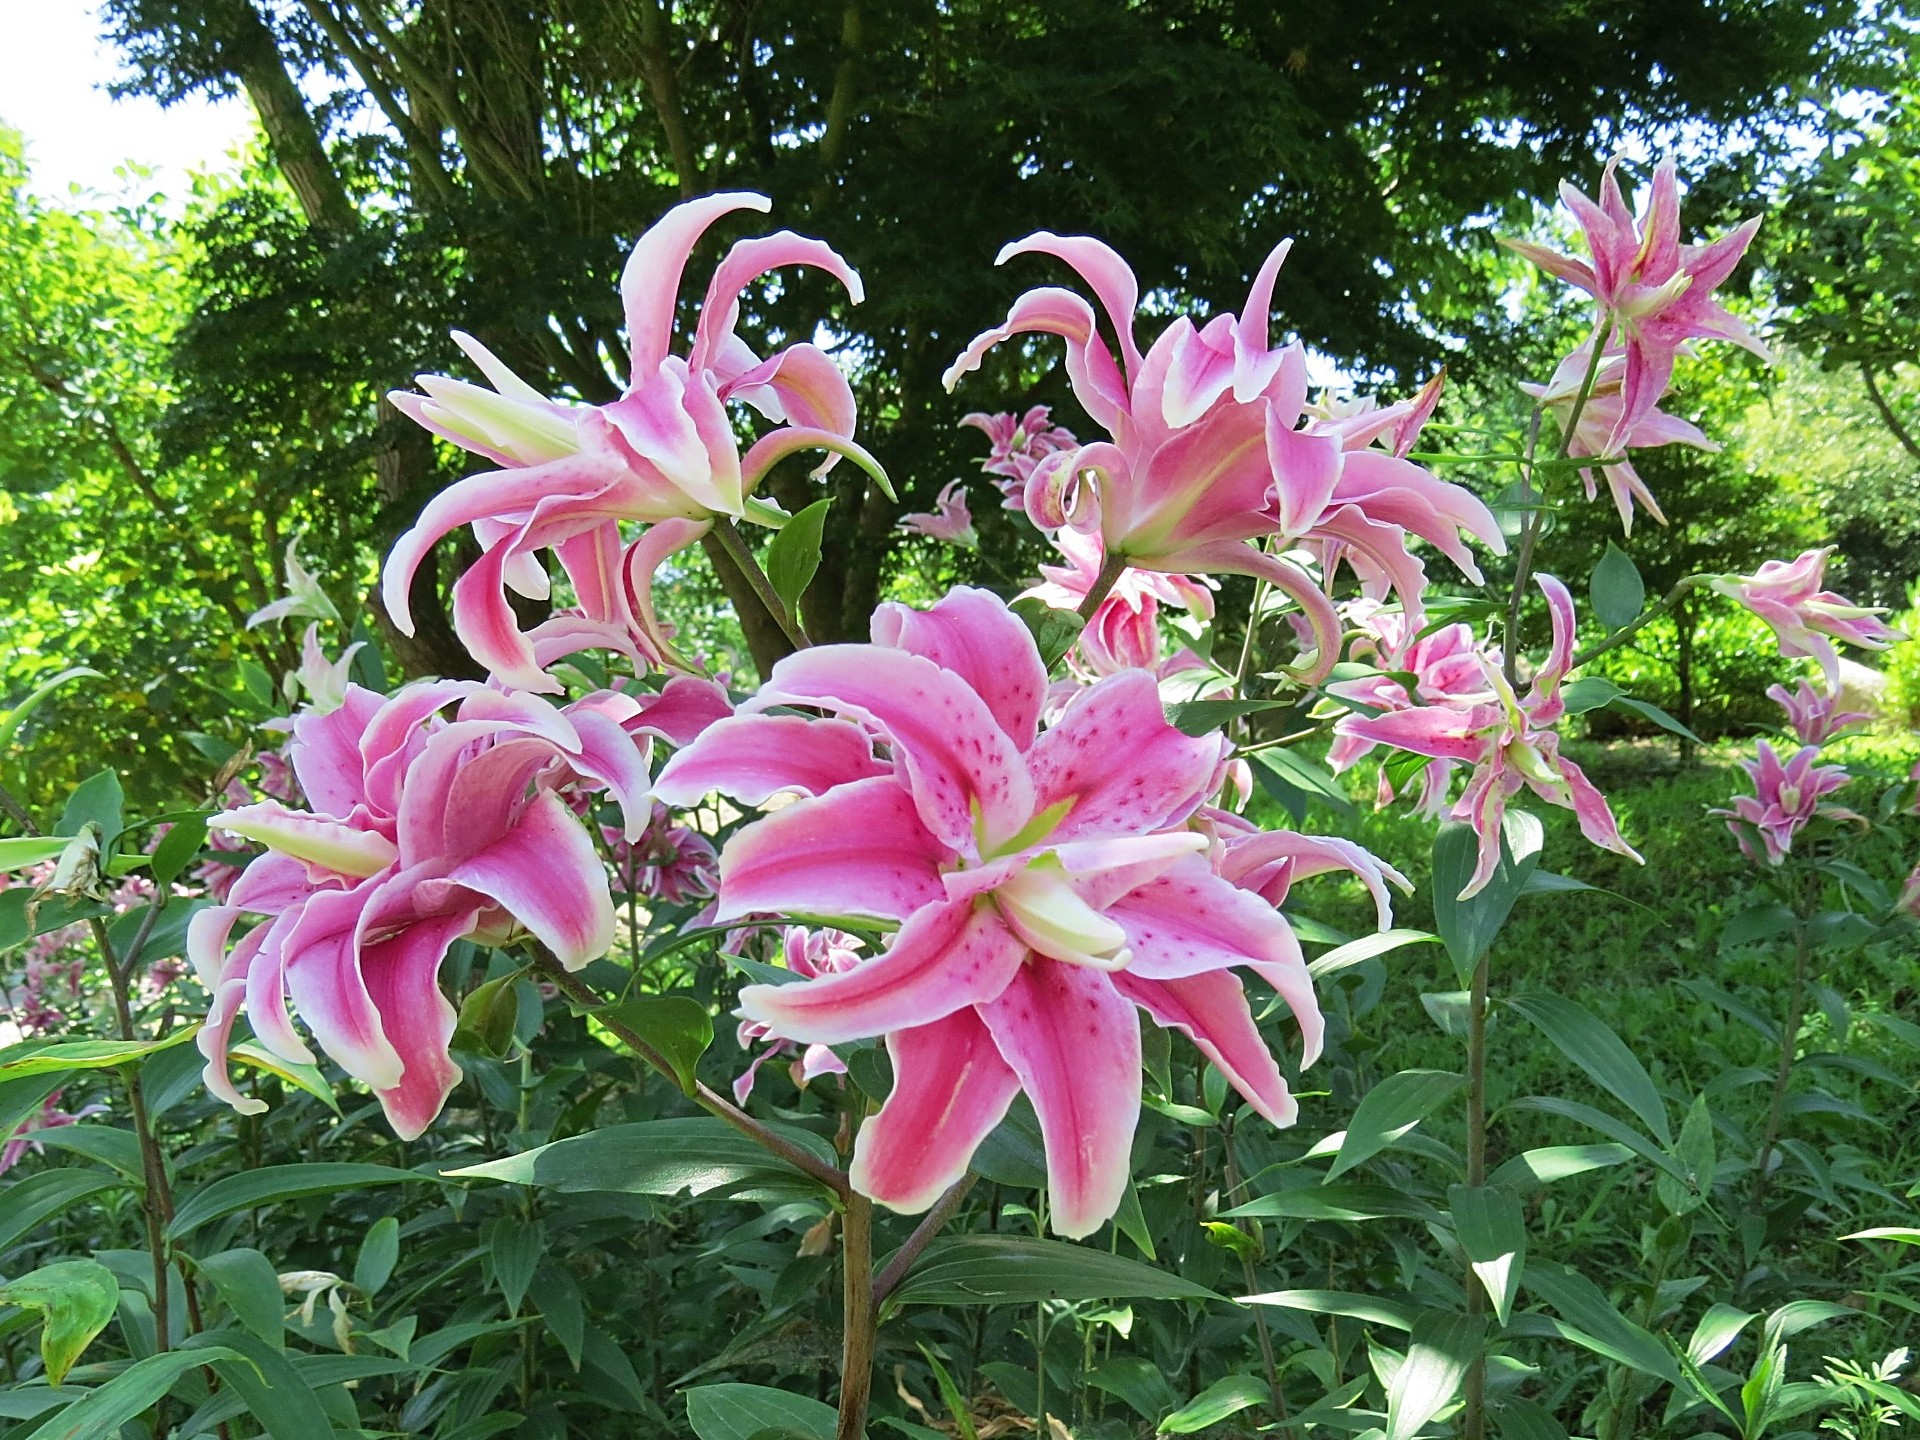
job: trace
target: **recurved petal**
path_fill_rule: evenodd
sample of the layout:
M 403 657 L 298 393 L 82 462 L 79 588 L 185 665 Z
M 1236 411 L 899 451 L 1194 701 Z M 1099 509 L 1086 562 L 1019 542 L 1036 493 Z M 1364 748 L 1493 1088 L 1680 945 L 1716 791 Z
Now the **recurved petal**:
M 971 587 L 956 587 L 930 609 L 920 611 L 894 601 L 881 605 L 873 616 L 871 633 L 874 644 L 914 653 L 958 675 L 981 697 L 1002 729 L 1023 752 L 1032 745 L 1047 691 L 1047 674 L 1029 628 L 993 592 Z
M 565 969 L 577 969 L 606 952 L 613 943 L 615 920 L 605 866 L 586 831 L 564 802 L 549 791 L 535 795 L 506 834 L 454 867 L 446 878 L 494 901 L 553 952 Z
M 1298 942 L 1286 918 L 1259 896 L 1228 883 L 1197 858 L 1183 863 L 1113 904 L 1106 913 L 1126 931 L 1133 959 L 1127 971 L 1141 979 L 1177 979 L 1240 965 L 1251 968 L 1276 989 L 1294 1013 L 1302 1029 L 1304 1064 L 1311 1064 L 1320 1051 L 1324 1024 Z
M 694 742 L 674 755 L 660 771 L 654 792 L 663 802 L 676 807 L 689 807 L 716 790 L 748 806 L 762 806 L 775 794 L 789 792 L 818 797 L 839 786 L 892 773 L 893 766 L 874 757 L 872 737 L 858 725 L 838 719 L 813 719 L 792 715 L 745 714 L 717 720 Z
M 766 197 L 748 192 L 719 192 L 677 204 L 641 237 L 630 254 L 622 276 L 621 287 L 635 376 L 655 370 L 670 352 L 675 305 L 687 260 L 703 232 L 722 215 L 746 208 L 765 214 L 772 206 Z
M 798 1041 L 831 1045 L 925 1025 L 999 996 L 1021 972 L 1028 953 L 991 906 L 973 900 L 941 901 L 921 907 L 904 923 L 886 950 L 849 970 L 796 983 L 746 986 L 740 993 L 739 1015 L 767 1026 L 771 1033 Z
M 1087 236 L 1061 236 L 1044 230 L 1004 246 L 996 259 L 996 266 L 1020 254 L 1046 253 L 1064 260 L 1081 275 L 1107 312 L 1116 334 L 1130 375 L 1138 372 L 1142 360 L 1132 332 L 1138 300 L 1138 281 L 1122 257 L 1103 241 Z
M 1095 422 L 1111 432 L 1128 413 L 1128 386 L 1108 349 L 1098 335 L 1092 307 L 1080 296 L 1059 287 L 1039 287 L 1018 296 L 1003 325 L 979 334 L 942 375 L 942 383 L 950 392 L 961 377 L 978 367 L 987 350 L 1019 333 L 1047 333 L 1061 336 L 1067 343 L 1068 374 L 1076 396 Z
M 966 1006 L 937 1021 L 893 1032 L 886 1037 L 896 1084 L 880 1111 L 862 1125 L 856 1139 L 849 1179 L 856 1190 L 895 1211 L 921 1213 L 965 1174 L 975 1149 L 1004 1116 L 1021 1083 L 973 1008 Z
M 1139 1022 L 1133 1003 L 1117 990 L 1110 975 L 1089 968 L 1037 959 L 1018 968 L 1010 984 L 979 1011 L 1003 1057 L 1016 1073 L 1039 1118 L 1046 1153 L 1050 1220 L 1053 1232 L 1069 1239 L 1085 1238 L 1112 1217 L 1129 1179 L 1130 1150 L 1141 1104 L 1141 1056 Z
M 821 240 L 784 230 L 769 235 L 741 240 L 732 246 L 715 270 L 702 305 L 690 359 L 694 369 L 707 368 L 732 329 L 740 295 L 749 283 L 777 268 L 792 265 L 809 265 L 823 270 L 842 282 L 856 305 L 865 298 L 860 277 L 837 252 Z
M 1138 834 L 1184 820 L 1207 795 L 1219 756 L 1218 737 L 1188 737 L 1166 721 L 1154 676 L 1144 671 L 1126 671 L 1107 678 L 1075 696 L 1059 722 L 1039 736 L 1029 755 L 1037 811 L 1072 802 L 1049 838 L 1063 841 Z
M 938 867 L 954 853 L 927 830 L 909 794 L 893 775 L 836 786 L 822 796 L 792 803 L 737 831 L 721 851 L 719 900 L 715 918 L 723 921 L 754 913 L 873 917 L 900 921 L 945 896 Z
M 1290 1126 L 1297 1120 L 1298 1106 L 1253 1019 L 1240 979 L 1223 969 L 1172 980 L 1155 981 L 1122 971 L 1113 978 L 1117 989 L 1164 1027 L 1181 1029 L 1259 1113 L 1276 1126 Z

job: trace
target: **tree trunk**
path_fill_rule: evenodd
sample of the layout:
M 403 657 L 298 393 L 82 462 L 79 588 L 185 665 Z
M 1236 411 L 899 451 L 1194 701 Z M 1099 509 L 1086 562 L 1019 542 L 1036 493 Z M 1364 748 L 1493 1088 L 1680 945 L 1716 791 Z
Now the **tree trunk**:
M 354 229 L 358 217 L 340 177 L 327 157 L 311 115 L 300 92 L 281 59 L 275 37 L 250 4 L 241 13 L 234 51 L 236 72 L 260 120 L 276 164 L 294 192 L 309 225 L 342 233 Z

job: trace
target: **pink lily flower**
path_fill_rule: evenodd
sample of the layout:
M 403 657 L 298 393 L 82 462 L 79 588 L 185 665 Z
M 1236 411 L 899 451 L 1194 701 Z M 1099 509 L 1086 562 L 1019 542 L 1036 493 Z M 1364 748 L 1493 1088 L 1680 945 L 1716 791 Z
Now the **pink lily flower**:
M 654 802 L 645 831 L 630 844 L 621 831 L 613 827 L 602 827 L 614 857 L 615 871 L 630 892 L 671 904 L 683 904 L 713 895 L 717 887 L 717 853 L 708 837 L 674 821 L 666 806 Z
M 1034 405 L 1021 416 L 1008 412 L 993 414 L 972 411 L 958 423 L 981 430 L 988 437 L 992 450 L 981 466 L 1002 492 L 1004 508 L 1017 511 L 1024 509 L 1024 489 L 1034 467 L 1049 454 L 1077 447 L 1078 441 L 1071 431 L 1051 424 L 1049 405 Z
M 1461 536 L 1473 534 L 1498 553 L 1505 546 L 1491 514 L 1477 498 L 1400 457 L 1368 447 L 1377 433 L 1397 433 L 1394 420 L 1362 437 L 1307 425 L 1306 353 L 1298 343 L 1275 349 L 1267 344 L 1271 293 L 1289 244 L 1277 246 L 1257 273 L 1242 313 L 1217 315 L 1202 328 L 1181 316 L 1142 355 L 1133 336 L 1138 283 L 1121 257 L 1096 239 L 1040 233 L 1003 248 L 998 261 L 1034 251 L 1059 256 L 1078 271 L 1101 301 L 1121 345 L 1118 364 L 1099 335 L 1092 306 L 1070 291 L 1044 286 L 1018 298 L 1003 325 L 978 336 L 945 372 L 949 390 L 996 344 L 1020 333 L 1049 332 L 1067 340 L 1067 373 L 1084 408 L 1113 438 L 1048 456 L 1027 478 L 1026 509 L 1036 525 L 1100 531 L 1106 551 L 1138 569 L 1172 573 L 1242 573 L 1262 577 L 1298 604 L 1316 639 L 1308 680 L 1321 680 L 1338 660 L 1339 624 L 1332 602 L 1303 568 L 1262 548 L 1269 539 L 1316 542 L 1330 563 L 1345 558 L 1368 585 L 1392 587 L 1410 612 L 1417 612 L 1426 571 L 1406 548 L 1410 533 L 1436 546 L 1477 582 L 1480 574 Z
M 728 212 L 772 208 L 764 196 L 741 192 L 708 195 L 674 207 L 635 244 L 621 281 L 633 366 L 625 396 L 605 406 L 547 400 L 471 337 L 454 335 L 494 389 L 438 376 L 420 376 L 423 395 L 396 391 L 389 399 L 423 427 L 503 467 L 461 481 L 435 497 L 391 552 L 383 576 L 385 606 L 398 627 L 412 633 L 408 593 L 415 571 L 437 539 L 469 524 L 484 553 L 453 588 L 453 624 L 470 651 L 505 685 L 536 691 L 560 690 L 543 668 L 567 653 L 590 647 L 612 648 L 640 664 L 675 664 L 682 669 L 654 612 L 650 578 L 663 559 L 702 536 L 717 515 L 737 519 L 749 514 L 752 492 L 775 462 L 803 448 L 829 451 L 819 475 L 844 454 L 886 483 L 877 462 L 852 440 L 856 407 L 849 384 L 823 350 L 802 341 L 761 361 L 736 333 L 740 295 L 751 280 L 781 265 L 812 264 L 842 281 L 857 304 L 863 294 L 857 274 L 825 243 L 787 232 L 738 242 L 715 269 L 686 356 L 670 354 L 676 301 L 689 255 L 706 228 Z M 551 548 L 572 583 L 579 609 L 523 633 L 505 597 L 506 588 L 535 599 L 547 598 L 550 580 L 536 553 Z M 746 403 L 778 425 L 741 455 L 728 403 Z M 622 540 L 621 522 L 640 522 L 652 527 L 630 544 Z
M 827 1045 L 884 1035 L 896 1075 L 894 1092 L 857 1135 L 850 1176 L 861 1192 L 899 1211 L 922 1211 L 963 1174 L 974 1151 L 1024 1089 L 1041 1119 L 1054 1231 L 1084 1237 L 1110 1218 L 1125 1192 L 1142 1087 L 1138 1009 L 1160 1024 L 1184 1030 L 1257 1111 L 1276 1124 L 1292 1123 L 1297 1106 L 1253 1019 L 1235 966 L 1251 970 L 1281 993 L 1301 1025 L 1305 1064 L 1320 1050 L 1322 1022 L 1296 938 L 1282 914 L 1212 871 L 1206 837 L 1185 825 L 1219 782 L 1222 739 L 1187 737 L 1166 722 L 1151 675 L 1124 671 L 1080 692 L 1054 726 L 1039 728 L 1048 678 L 1028 629 L 991 593 L 959 587 L 925 613 L 883 604 L 873 619 L 873 644 L 817 647 L 783 659 L 735 718 L 717 723 L 663 768 L 655 788 L 668 803 L 691 803 L 715 788 L 750 806 L 787 791 L 803 796 L 737 831 L 722 851 L 718 920 L 759 913 L 860 917 L 897 927 L 884 951 L 842 974 L 741 990 L 739 1014 L 794 1042 Z M 767 712 L 784 705 L 827 711 L 827 719 Z
M 33 1137 L 39 1132 L 76 1124 L 95 1115 L 109 1113 L 109 1107 L 101 1103 L 89 1103 L 76 1112 L 68 1112 L 60 1106 L 61 1090 L 56 1089 L 43 1100 L 38 1117 L 22 1122 L 0 1147 L 0 1176 L 12 1169 L 30 1151 L 37 1154 L 45 1153 L 42 1143 Z
M 1789 726 L 1804 745 L 1822 745 L 1854 725 L 1865 723 L 1872 718 L 1868 713 L 1840 710 L 1841 698 L 1838 694 L 1816 690 L 1809 681 L 1801 679 L 1792 693 L 1779 683 L 1769 688 L 1765 693 L 1785 710 Z
M 1535 675 L 1525 699 L 1517 697 L 1500 667 L 1482 655 L 1478 662 L 1491 698 L 1480 702 L 1468 694 L 1440 704 L 1422 705 L 1372 716 L 1346 715 L 1335 723 L 1335 733 L 1473 767 L 1473 772 L 1450 817 L 1471 824 L 1479 838 L 1477 864 L 1459 899 L 1476 895 L 1491 879 L 1499 863 L 1501 824 L 1508 800 L 1524 786 L 1550 803 L 1573 811 L 1588 841 L 1638 861 L 1642 858 L 1623 840 L 1606 800 L 1575 763 L 1561 755 L 1556 727 L 1566 712 L 1560 690 L 1572 660 L 1575 631 L 1573 601 L 1563 584 L 1551 575 L 1536 575 L 1552 615 L 1553 639 L 1547 662 Z
M 1334 837 L 1312 836 L 1292 831 L 1263 831 L 1242 816 L 1210 806 L 1202 811 L 1199 818 L 1215 839 L 1213 862 L 1217 872 L 1232 883 L 1261 896 L 1277 909 L 1285 905 L 1294 882 L 1341 871 L 1359 879 L 1375 904 L 1377 928 L 1384 931 L 1393 925 L 1390 884 L 1411 895 L 1413 883 L 1397 869 L 1355 843 Z
M 1574 419 L 1566 453 L 1572 458 L 1608 459 L 1611 463 L 1579 471 L 1589 500 L 1597 496 L 1595 469 L 1602 470 L 1625 533 L 1630 535 L 1636 500 L 1657 523 L 1667 523 L 1659 505 L 1629 460 L 1626 451 L 1680 443 L 1711 452 L 1722 448 L 1692 424 L 1651 407 L 1630 425 L 1627 421 L 1624 387 L 1628 354 L 1622 346 L 1604 352 L 1586 401 L 1575 421 L 1572 413 L 1590 363 L 1591 344 L 1581 346 L 1561 361 L 1548 385 L 1522 384 L 1520 388 L 1545 406 L 1563 428 Z
M 1710 582 L 1712 590 L 1733 599 L 1765 621 L 1773 630 L 1783 657 L 1813 657 L 1819 662 L 1830 690 L 1839 690 L 1839 656 L 1829 637 L 1871 649 L 1881 649 L 1908 636 L 1878 619 L 1884 609 L 1857 606 L 1838 594 L 1820 589 L 1827 561 L 1835 546 L 1807 550 L 1792 562 L 1767 561 L 1752 575 L 1723 575 Z
M 811 929 L 796 926 L 785 928 L 781 944 L 787 969 L 807 979 L 849 971 L 866 958 L 861 952 L 864 943 L 860 938 L 832 928 Z M 743 1050 L 756 1043 L 766 1044 L 732 1085 L 735 1102 L 744 1105 L 753 1088 L 760 1066 L 767 1060 L 794 1050 L 794 1042 L 773 1033 L 764 1023 L 742 1019 L 736 1031 L 736 1041 Z M 790 1068 L 794 1086 L 801 1089 L 822 1074 L 846 1074 L 846 1066 L 829 1046 L 816 1044 L 806 1046 Z
M 1679 240 L 1679 195 L 1675 165 L 1669 157 L 1656 167 L 1645 214 L 1637 224 L 1616 180 L 1617 157 L 1605 166 L 1597 203 L 1566 181 L 1559 187 L 1562 200 L 1581 225 L 1591 257 L 1586 262 L 1525 241 L 1501 242 L 1537 265 L 1595 297 L 1625 346 L 1625 362 L 1617 427 L 1599 453 L 1617 455 L 1630 435 L 1653 411 L 1669 387 L 1675 358 L 1691 339 L 1714 338 L 1730 341 L 1771 363 L 1771 351 L 1711 295 L 1741 260 L 1761 222 L 1754 216 L 1707 245 L 1682 245 Z
M 1758 862 L 1750 836 L 1759 837 L 1768 865 L 1780 865 L 1790 851 L 1795 834 L 1816 817 L 1844 820 L 1861 820 L 1855 812 L 1822 802 L 1824 797 L 1845 785 L 1851 777 L 1844 767 L 1818 765 L 1819 746 L 1808 743 L 1784 764 L 1767 740 L 1757 742 L 1757 760 L 1739 762 L 1754 786 L 1755 794 L 1734 797 L 1731 809 L 1712 808 L 1709 813 L 1723 817 L 1747 859 Z
M 968 548 L 976 548 L 979 540 L 965 496 L 964 481 L 955 480 L 948 483 L 938 494 L 935 513 L 914 513 L 901 516 L 899 527 L 905 533 L 923 536 Z
M 297 538 L 289 543 L 285 553 L 284 564 L 289 593 L 254 612 L 247 618 L 246 628 L 250 630 L 272 621 L 295 617 L 310 618 L 316 621 L 338 621 L 341 616 L 317 578 L 300 559 Z
M 354 656 L 364 646 L 364 642 L 354 642 L 347 647 L 336 660 L 329 660 L 319 644 L 317 623 L 308 625 L 303 641 L 301 663 L 297 670 L 288 673 L 283 687 L 290 701 L 304 694 L 306 708 L 321 713 L 337 709 L 344 701 Z
M 1410 710 L 1423 705 L 1474 705 L 1496 699 L 1486 679 L 1487 668 L 1501 666 L 1499 647 L 1480 639 L 1467 624 L 1448 625 L 1411 641 L 1404 613 L 1383 609 L 1378 603 L 1361 599 L 1345 608 L 1361 633 L 1350 655 L 1415 680 L 1411 695 L 1396 674 L 1378 674 L 1328 684 L 1329 695 L 1382 712 Z M 1421 769 L 1415 812 L 1436 820 L 1446 808 L 1453 761 L 1437 758 Z M 1338 775 L 1375 749 L 1377 742 L 1337 729 L 1327 751 L 1328 766 Z M 1379 773 L 1376 804 L 1383 808 L 1397 797 L 1384 766 Z
M 243 1010 L 259 1043 L 289 1063 L 314 1061 L 288 1019 L 289 1001 L 323 1051 L 375 1092 L 397 1134 L 410 1139 L 430 1125 L 462 1073 L 447 1052 L 456 1014 L 436 982 L 443 956 L 457 938 L 500 944 L 524 930 L 574 969 L 605 952 L 615 933 L 606 869 L 560 792 L 573 785 L 607 791 L 620 803 L 632 838 L 647 821 L 648 755 L 623 725 L 640 718 L 637 702 L 609 691 L 565 707 L 467 682 L 418 682 L 387 698 L 351 685 L 339 710 L 297 717 L 288 754 L 311 811 L 267 800 L 214 815 L 209 826 L 265 844 L 221 905 L 199 912 L 190 923 L 187 952 L 213 1001 L 198 1039 L 208 1088 L 244 1114 L 265 1108 L 234 1089 L 225 1063 L 233 1025 Z M 228 941 L 241 914 L 266 916 L 229 949 Z
M 1157 615 L 1162 604 L 1189 611 L 1207 620 L 1214 614 L 1213 585 L 1203 576 L 1177 575 L 1129 569 L 1123 573 L 1083 629 L 1068 662 L 1092 680 L 1132 668 L 1157 670 L 1163 661 Z M 1068 564 L 1040 566 L 1042 580 L 1016 598 L 1038 598 L 1054 609 L 1077 611 L 1096 583 L 1105 562 L 1101 537 L 1063 526 L 1048 537 Z

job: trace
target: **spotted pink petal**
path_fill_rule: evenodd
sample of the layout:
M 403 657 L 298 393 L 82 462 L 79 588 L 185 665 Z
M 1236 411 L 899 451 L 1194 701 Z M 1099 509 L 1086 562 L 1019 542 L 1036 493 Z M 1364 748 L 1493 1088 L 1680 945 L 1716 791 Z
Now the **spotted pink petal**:
M 944 898 L 938 869 L 954 853 L 927 830 L 909 793 L 891 776 L 839 785 L 819 797 L 792 803 L 736 832 L 721 851 L 718 922 L 758 913 L 872 917 L 903 921 L 921 907 Z
M 1015 1071 L 1039 1118 L 1046 1156 L 1051 1229 L 1067 1239 L 1081 1239 L 1093 1233 L 1115 1213 L 1128 1184 L 1130 1149 L 1140 1110 L 1141 1054 L 1139 1022 L 1133 1003 L 1120 994 L 1109 975 L 1083 966 L 1039 960 L 1018 967 L 1003 991 L 979 1010 L 1003 1058 Z
M 783 1037 L 810 1043 L 832 1045 L 927 1024 L 996 998 L 1023 972 L 1028 949 L 1013 936 L 995 908 L 969 900 L 924 904 L 908 918 L 885 951 L 847 971 L 783 985 L 750 985 L 740 991 L 738 1013 Z
M 387 698 L 350 683 L 341 707 L 322 715 L 308 710 L 295 717 L 289 760 L 302 794 L 317 813 L 338 816 L 350 815 L 356 805 L 368 803 L 367 764 L 361 749 L 361 737 L 374 716 L 379 713 Z
M 1336 733 L 1434 758 L 1478 764 L 1496 741 L 1488 734 L 1489 727 L 1501 724 L 1497 706 L 1426 705 L 1375 716 L 1348 714 L 1335 722 Z
M 638 716 L 624 722 L 628 729 L 659 736 L 675 747 L 687 747 L 710 726 L 733 715 L 733 707 L 725 689 L 716 682 L 697 676 L 678 675 L 669 678 L 657 695 L 638 694 L 634 697 L 639 706 Z
M 765 214 L 772 208 L 770 199 L 748 192 L 719 192 L 687 201 L 673 207 L 641 237 L 631 252 L 623 272 L 621 286 L 635 380 L 651 373 L 666 359 L 671 345 L 675 309 L 686 264 L 701 235 L 720 217 L 743 208 Z
M 846 377 L 823 350 L 804 342 L 787 348 L 744 374 L 722 391 L 722 398 L 747 401 L 771 419 L 850 438 L 856 422 L 856 402 Z M 842 455 L 831 450 L 811 473 L 815 478 L 832 469 Z
M 834 787 L 892 773 L 894 767 L 874 757 L 872 737 L 862 728 L 848 721 L 785 715 L 746 714 L 715 721 L 700 738 L 669 759 L 657 779 L 653 793 L 663 802 L 680 808 L 693 805 L 715 790 L 747 805 L 759 807 L 783 791 L 819 797 Z
M 1146 1011 L 1161 1027 L 1181 1029 L 1263 1117 L 1277 1126 L 1290 1126 L 1297 1120 L 1298 1107 L 1277 1064 L 1255 1024 L 1240 979 L 1224 969 L 1178 979 L 1154 981 L 1122 970 L 1112 978 L 1119 992 Z
M 1136 834 L 1182 821 L 1206 798 L 1219 757 L 1218 737 L 1188 737 L 1166 721 L 1154 677 L 1145 671 L 1126 671 L 1105 679 L 1075 696 L 1058 722 L 1041 735 L 1028 756 L 1034 789 L 1033 809 L 1039 812 L 1070 800 L 1071 807 L 1049 837 L 1056 841 Z
M 529 801 L 514 826 L 503 836 L 455 866 L 446 878 L 493 900 L 548 948 L 566 969 L 575 970 L 607 952 L 614 940 L 615 920 L 605 867 L 586 831 L 565 803 L 550 792 L 542 792 Z
M 817 706 L 876 727 L 891 741 L 925 827 L 955 852 L 974 848 L 976 815 L 989 843 L 1007 839 L 1019 831 L 1033 812 L 1033 791 L 1020 753 L 981 698 L 958 676 L 917 655 L 876 646 L 832 645 L 804 650 L 777 661 L 766 684 L 742 709 L 759 710 L 775 704 Z
M 771 431 L 755 442 L 739 463 L 744 492 L 752 493 L 773 465 L 787 456 L 806 449 L 819 449 L 851 459 L 890 494 L 890 483 L 880 462 L 862 446 L 833 430 L 799 425 L 788 425 Z M 828 467 L 822 464 L 811 473 L 820 474 Z
M 1046 694 L 1047 674 L 1030 631 L 1002 600 L 987 590 L 957 586 L 927 611 L 889 602 L 880 606 L 872 617 L 872 642 L 920 656 L 961 677 L 982 699 L 1003 731 L 1022 752 L 1032 747 Z
M 265 1113 L 266 1103 L 238 1092 L 231 1079 L 228 1058 L 233 1026 L 244 1009 L 247 970 L 269 927 L 260 924 L 246 934 L 230 953 L 223 953 L 237 910 L 206 909 L 190 919 L 187 946 L 197 974 L 210 996 L 208 1013 L 194 1041 L 205 1062 L 201 1075 L 208 1091 L 245 1116 Z
M 1126 972 L 1142 980 L 1175 980 L 1236 966 L 1250 967 L 1280 993 L 1302 1028 L 1304 1065 L 1318 1057 L 1323 1038 L 1323 1020 L 1297 938 L 1284 916 L 1258 896 L 1224 881 L 1197 858 L 1179 865 L 1111 905 L 1105 913 L 1125 930 L 1133 958 Z
M 975 1149 L 1002 1119 L 1021 1084 L 973 1008 L 965 1006 L 939 1020 L 891 1032 L 886 1038 L 896 1084 L 878 1113 L 864 1123 L 857 1134 L 849 1176 L 854 1189 L 897 1212 L 918 1213 L 929 1208 L 947 1188 L 964 1176 Z
M 452 590 L 452 618 L 454 630 L 471 655 L 503 683 L 533 692 L 558 694 L 564 687 L 540 669 L 534 648 L 502 588 L 504 565 L 513 552 L 508 544 L 500 544 L 482 554 L 456 581 Z
M 422 1135 L 438 1114 L 463 1073 L 448 1051 L 458 1015 L 439 987 L 438 971 L 452 942 L 472 930 L 477 909 L 408 925 L 388 938 L 362 947 L 360 965 L 386 1037 L 404 1064 L 399 1085 L 375 1091 L 390 1124 L 403 1141 Z
M 1574 762 L 1561 758 L 1558 767 L 1566 783 L 1571 805 L 1583 835 L 1592 843 L 1643 863 L 1643 857 L 1621 837 L 1617 823 L 1605 798 Z

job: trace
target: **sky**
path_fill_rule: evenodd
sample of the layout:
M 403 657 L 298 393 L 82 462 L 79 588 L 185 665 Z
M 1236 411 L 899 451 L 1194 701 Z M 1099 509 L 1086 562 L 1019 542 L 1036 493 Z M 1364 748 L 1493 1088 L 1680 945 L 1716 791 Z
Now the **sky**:
M 228 153 L 251 138 L 252 115 L 242 98 L 212 102 L 194 97 L 166 109 L 146 98 L 112 99 L 104 88 L 120 71 L 113 49 L 100 40 L 93 0 L 0 0 L 0 32 L 9 38 L 0 49 L 0 120 L 24 133 L 33 189 L 44 196 L 65 198 L 71 185 L 109 196 L 121 194 L 129 184 L 115 173 L 130 161 L 153 168 L 155 177 L 138 187 L 183 197 L 190 172 L 234 168 Z

